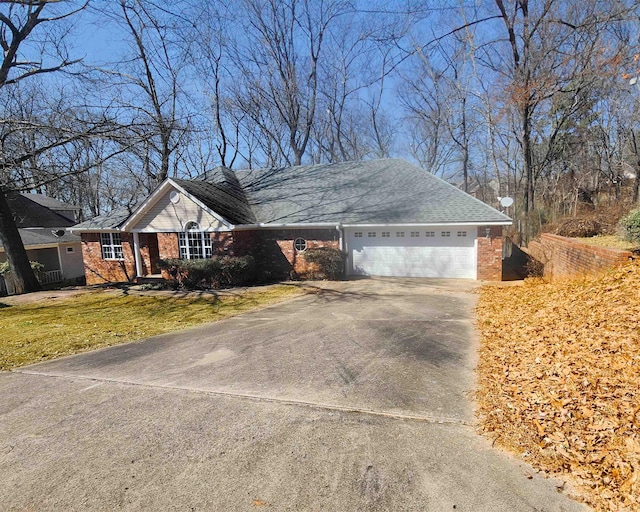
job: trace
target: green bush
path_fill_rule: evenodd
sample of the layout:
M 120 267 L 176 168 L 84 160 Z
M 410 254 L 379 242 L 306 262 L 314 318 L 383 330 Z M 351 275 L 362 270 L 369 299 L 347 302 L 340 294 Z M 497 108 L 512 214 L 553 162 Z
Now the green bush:
M 304 254 L 305 261 L 318 265 L 317 275 L 312 276 L 323 279 L 338 280 L 344 278 L 345 263 L 347 254 L 337 249 L 326 247 L 307 249 Z
M 30 261 L 30 265 L 36 277 L 40 277 L 40 276 L 44 269 L 44 265 L 42 263 L 35 261 Z M 2 275 L 10 273 L 10 267 L 8 261 L 0 262 L 0 275 Z
M 640 243 L 640 209 L 636 209 L 631 211 L 628 215 L 622 218 L 619 223 L 622 238 L 631 242 Z
M 250 256 L 235 257 L 229 256 L 215 256 L 208 259 L 196 259 L 192 260 L 174 259 L 159 260 L 158 265 L 161 270 L 165 270 L 170 277 L 174 286 L 187 289 L 201 289 L 220 288 L 245 285 L 251 283 L 255 278 L 255 259 Z

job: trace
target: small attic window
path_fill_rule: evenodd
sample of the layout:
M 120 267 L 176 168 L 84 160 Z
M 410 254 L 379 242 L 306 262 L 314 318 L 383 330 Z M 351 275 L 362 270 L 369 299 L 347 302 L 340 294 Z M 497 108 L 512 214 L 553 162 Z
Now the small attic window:
M 170 192 L 169 197 L 170 202 L 174 204 L 178 203 L 180 199 L 180 193 L 175 190 Z
M 303 238 L 296 238 L 294 242 L 294 246 L 295 250 L 299 252 L 303 252 L 305 251 L 307 247 L 307 243 L 305 239 Z

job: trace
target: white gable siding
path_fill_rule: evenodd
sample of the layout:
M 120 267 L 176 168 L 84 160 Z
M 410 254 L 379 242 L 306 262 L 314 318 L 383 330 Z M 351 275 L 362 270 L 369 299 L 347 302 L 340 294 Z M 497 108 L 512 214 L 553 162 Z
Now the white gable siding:
M 136 223 L 130 229 L 142 232 L 176 232 L 183 231 L 187 223 L 191 221 L 197 222 L 200 226 L 202 230 L 213 230 L 219 228 L 224 227 L 214 216 L 205 211 L 198 205 L 182 193 L 179 193 L 179 200 L 173 204 L 169 198 L 172 190 L 169 190 L 155 202 L 148 211 L 144 213 Z

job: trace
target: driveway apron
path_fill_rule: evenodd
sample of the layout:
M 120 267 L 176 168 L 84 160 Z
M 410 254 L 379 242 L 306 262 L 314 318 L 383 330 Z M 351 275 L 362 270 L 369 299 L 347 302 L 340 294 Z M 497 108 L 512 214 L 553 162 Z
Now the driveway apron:
M 318 284 L 314 293 L 288 302 L 201 327 L 31 366 L 0 376 L 0 495 L 10 498 L 0 502 L 0 509 L 67 509 L 256 510 L 583 510 L 581 506 L 555 490 L 561 483 L 538 476 L 530 467 L 493 448 L 474 431 L 472 399 L 477 341 L 472 327 L 475 282 L 409 279 L 372 279 Z

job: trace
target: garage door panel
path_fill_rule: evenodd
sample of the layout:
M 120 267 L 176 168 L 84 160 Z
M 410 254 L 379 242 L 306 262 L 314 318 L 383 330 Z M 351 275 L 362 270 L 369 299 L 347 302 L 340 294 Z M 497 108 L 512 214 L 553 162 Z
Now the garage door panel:
M 407 236 L 416 228 L 406 228 L 391 231 L 390 236 L 381 237 L 382 229 L 350 230 L 347 235 L 352 274 L 386 276 L 475 278 L 475 241 L 474 230 L 429 230 L 421 229 L 418 236 Z M 405 236 L 396 236 L 403 231 Z M 376 236 L 370 235 L 376 232 Z

